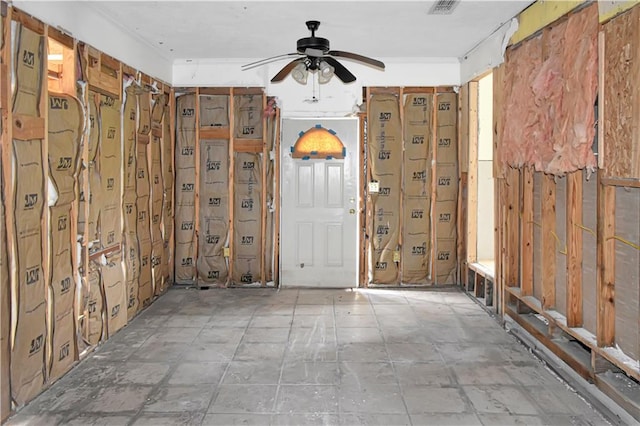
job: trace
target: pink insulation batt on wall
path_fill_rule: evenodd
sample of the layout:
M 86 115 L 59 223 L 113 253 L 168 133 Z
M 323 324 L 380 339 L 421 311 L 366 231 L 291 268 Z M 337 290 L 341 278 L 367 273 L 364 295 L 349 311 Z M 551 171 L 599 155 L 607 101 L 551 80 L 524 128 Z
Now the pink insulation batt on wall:
M 598 67 L 597 48 L 598 16 L 597 5 L 593 4 L 544 29 L 542 33 L 508 50 L 504 69 L 502 113 L 504 124 L 500 138 L 500 160 L 503 165 L 515 167 L 530 166 L 536 170 L 559 176 L 580 169 L 596 170 L 596 160 L 592 149 L 595 133 L 595 115 L 594 108 L 597 92 L 597 71 Z

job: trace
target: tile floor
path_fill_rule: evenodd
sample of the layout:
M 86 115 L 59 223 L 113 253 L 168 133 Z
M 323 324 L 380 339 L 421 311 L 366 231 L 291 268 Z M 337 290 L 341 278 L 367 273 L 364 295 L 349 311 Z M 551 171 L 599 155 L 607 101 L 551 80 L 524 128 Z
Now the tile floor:
M 61 424 L 76 425 L 305 425 L 446 425 L 492 425 L 505 424 L 594 425 L 607 424 L 604 418 L 553 374 L 466 295 L 456 291 L 368 290 L 363 291 L 243 289 L 196 290 L 174 288 L 9 421 L 9 425 Z

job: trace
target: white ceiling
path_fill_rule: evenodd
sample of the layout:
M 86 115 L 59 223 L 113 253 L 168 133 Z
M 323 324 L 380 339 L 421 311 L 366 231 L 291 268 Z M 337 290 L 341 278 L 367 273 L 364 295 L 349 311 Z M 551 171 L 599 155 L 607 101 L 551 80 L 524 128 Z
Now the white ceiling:
M 380 59 L 403 58 L 432 58 L 437 57 L 460 58 L 502 25 L 528 6 L 532 1 L 518 0 L 504 1 L 462 0 L 451 15 L 428 15 L 434 1 L 269 1 L 96 1 L 88 3 L 98 12 L 131 36 L 152 47 L 160 55 L 170 61 L 189 59 L 262 58 L 295 51 L 297 38 L 310 36 L 304 21 L 317 20 L 322 22 L 316 35 L 330 39 L 332 49 L 348 51 Z

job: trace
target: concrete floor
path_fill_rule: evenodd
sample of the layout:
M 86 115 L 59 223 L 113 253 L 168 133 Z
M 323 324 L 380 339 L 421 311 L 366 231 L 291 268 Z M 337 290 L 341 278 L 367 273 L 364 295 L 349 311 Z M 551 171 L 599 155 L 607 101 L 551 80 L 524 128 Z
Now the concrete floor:
M 594 425 L 607 424 L 604 418 L 560 380 L 471 299 L 456 291 L 364 290 L 360 291 L 241 289 L 200 290 L 172 289 L 78 366 L 8 421 L 9 425 L 41 424 L 98 425 L 200 425 L 263 424 L 292 425 L 315 424 L 338 425 L 420 425 L 424 424 L 485 425 L 507 424 Z

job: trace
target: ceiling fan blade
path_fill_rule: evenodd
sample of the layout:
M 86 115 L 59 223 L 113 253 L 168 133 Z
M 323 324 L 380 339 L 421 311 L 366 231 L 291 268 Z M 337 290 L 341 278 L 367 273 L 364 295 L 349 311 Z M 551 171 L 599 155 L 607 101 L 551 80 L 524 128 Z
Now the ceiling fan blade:
M 325 57 L 322 59 L 330 65 L 334 67 L 334 73 L 341 81 L 345 83 L 349 83 L 355 81 L 356 77 L 348 70 L 341 64 L 335 59 L 331 57 Z
M 242 70 L 248 70 L 260 66 L 286 58 L 293 56 L 304 56 L 296 51 L 295 53 L 291 53 L 279 55 L 268 58 L 262 59 L 258 61 L 252 62 L 241 66 Z
M 361 62 L 379 68 L 383 70 L 385 69 L 385 64 L 378 60 L 357 54 L 349 52 L 332 50 L 328 52 L 328 55 L 350 59 Z
M 294 60 L 290 62 L 281 69 L 271 80 L 272 84 L 274 82 L 279 82 L 286 78 L 289 74 L 295 67 L 299 63 L 304 61 L 304 58 L 300 58 Z

